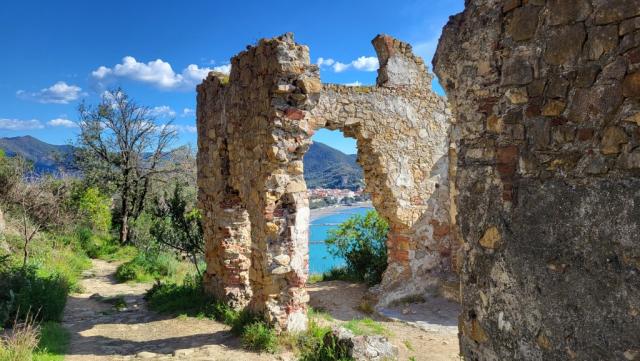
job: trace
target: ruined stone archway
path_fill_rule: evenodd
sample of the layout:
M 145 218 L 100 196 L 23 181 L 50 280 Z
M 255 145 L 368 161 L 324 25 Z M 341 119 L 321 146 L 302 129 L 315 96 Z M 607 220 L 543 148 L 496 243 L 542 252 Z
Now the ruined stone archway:
M 200 207 L 204 212 L 207 267 L 204 284 L 210 293 L 238 308 L 245 308 L 264 313 L 270 322 L 282 329 L 295 330 L 305 328 L 307 295 L 304 287 L 308 274 L 308 200 L 303 175 L 302 157 L 308 148 L 311 136 L 318 128 L 340 129 L 348 136 L 357 138 L 360 162 L 375 208 L 390 222 L 389 249 L 389 266 L 378 293 L 381 305 L 404 296 L 438 292 L 444 281 L 452 277 L 452 260 L 455 249 L 449 228 L 447 139 L 449 119 L 445 101 L 430 90 L 431 76 L 427 73 L 421 58 L 412 55 L 410 45 L 386 36 L 378 36 L 373 41 L 381 66 L 376 87 L 351 87 L 321 84 L 318 67 L 310 64 L 307 47 L 294 44 L 291 34 L 263 41 L 233 58 L 230 78 L 212 73 L 198 88 L 198 178 Z

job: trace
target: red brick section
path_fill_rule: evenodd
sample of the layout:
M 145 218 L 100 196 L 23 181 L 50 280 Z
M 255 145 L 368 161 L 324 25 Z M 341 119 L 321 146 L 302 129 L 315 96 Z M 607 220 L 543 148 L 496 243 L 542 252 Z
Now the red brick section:
M 496 152 L 496 159 L 497 169 L 503 184 L 503 200 L 510 202 L 513 200 L 514 189 L 513 188 L 513 183 L 516 171 L 518 160 L 518 147 L 514 145 L 497 147 Z
M 305 116 L 305 112 L 299 109 L 295 108 L 288 108 L 285 112 L 285 116 L 290 119 L 295 120 L 300 120 L 304 118 Z
M 389 254 L 389 258 L 402 263 L 409 263 L 409 252 L 411 239 L 409 236 L 402 234 L 397 231 L 391 230 L 388 235 L 387 239 L 387 243 Z

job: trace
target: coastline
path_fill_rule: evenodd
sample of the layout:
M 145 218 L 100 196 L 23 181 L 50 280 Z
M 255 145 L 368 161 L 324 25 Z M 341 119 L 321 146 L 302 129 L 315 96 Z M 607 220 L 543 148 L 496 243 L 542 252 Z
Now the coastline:
M 341 213 L 347 210 L 351 209 L 368 207 L 373 208 L 371 201 L 366 201 L 364 202 L 358 202 L 353 204 L 349 206 L 345 205 L 339 205 L 314 209 L 310 210 L 310 217 L 309 222 L 312 223 L 317 219 L 332 215 Z

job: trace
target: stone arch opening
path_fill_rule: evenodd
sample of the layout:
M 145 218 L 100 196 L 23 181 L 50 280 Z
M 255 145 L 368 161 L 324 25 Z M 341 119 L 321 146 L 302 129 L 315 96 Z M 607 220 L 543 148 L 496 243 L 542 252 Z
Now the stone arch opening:
M 331 254 L 330 246 L 325 242 L 329 236 L 329 231 L 350 217 L 356 215 L 363 215 L 371 209 L 368 195 L 364 190 L 365 186 L 362 167 L 357 162 L 357 145 L 355 139 L 344 135 L 341 131 L 323 128 L 314 133 L 311 138 L 312 144 L 304 156 L 304 175 L 308 190 L 310 213 L 309 236 L 309 276 L 317 276 L 346 265 L 345 261 Z
M 412 53 L 410 45 L 385 35 L 378 35 L 372 42 L 380 62 L 376 86 L 356 87 L 321 83 L 318 66 L 310 64 L 308 48 L 295 43 L 290 33 L 277 38 L 264 40 L 233 57 L 230 77 L 212 73 L 198 88 L 198 167 L 199 203 L 204 215 L 207 269 L 204 283 L 210 293 L 238 308 L 247 308 L 264 314 L 268 320 L 280 329 L 297 330 L 305 328 L 307 300 L 309 205 L 303 173 L 303 156 L 308 149 L 314 132 L 322 128 L 338 130 L 358 141 L 358 157 L 374 207 L 390 223 L 388 265 L 382 282 L 376 289 L 377 302 L 382 305 L 407 296 L 438 293 L 449 288 L 454 294 L 457 287 L 454 270 L 457 245 L 452 235 L 449 210 L 448 139 L 450 116 L 445 100 L 431 91 L 432 76 L 427 72 L 423 60 Z

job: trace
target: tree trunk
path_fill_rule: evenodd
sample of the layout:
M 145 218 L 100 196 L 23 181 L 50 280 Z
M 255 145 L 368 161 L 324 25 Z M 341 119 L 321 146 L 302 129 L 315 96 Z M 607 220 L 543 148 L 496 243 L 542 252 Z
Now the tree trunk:
M 124 182 L 121 196 L 122 198 L 121 223 L 120 236 L 119 240 L 121 245 L 128 244 L 129 242 L 129 230 L 128 225 L 130 213 L 129 204 L 129 195 L 130 191 L 129 176 L 129 170 L 125 169 L 123 173 L 124 177 Z
M 128 215 L 128 211 L 122 215 L 122 223 L 120 233 L 120 239 L 119 237 L 120 244 L 127 244 L 129 241 L 129 237 L 128 220 L 129 216 Z
M 23 268 L 24 270 L 27 266 L 28 259 L 29 255 L 28 246 L 29 242 L 26 240 L 25 240 L 23 252 Z

